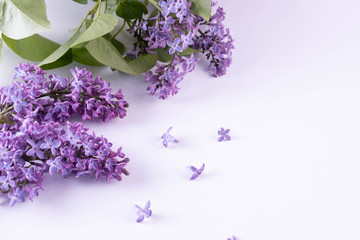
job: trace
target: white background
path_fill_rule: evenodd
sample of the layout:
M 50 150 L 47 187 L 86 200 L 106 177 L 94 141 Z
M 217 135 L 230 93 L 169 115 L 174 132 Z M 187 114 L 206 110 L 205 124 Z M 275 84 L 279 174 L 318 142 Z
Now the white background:
M 221 4 L 227 13 L 226 25 L 230 27 L 236 46 L 233 56 L 233 63 L 226 76 L 214 79 L 205 70 L 207 63 L 203 63 L 180 84 L 181 89 L 178 95 L 163 101 L 148 95 L 142 78 L 113 72 L 105 68 L 88 68 L 111 82 L 113 89 L 122 88 L 130 106 L 127 117 L 106 123 L 86 122 L 87 126 L 98 134 L 106 136 L 117 147 L 121 146 L 131 161 L 128 166 L 131 175 L 120 182 L 97 182 L 91 179 L 63 179 L 59 176 L 46 178 L 45 189 L 33 203 L 29 201 L 9 208 L 4 201 L 0 207 L 0 239 L 125 239 L 129 240 L 158 239 L 186 240 L 197 239 L 225 239 L 233 234 L 244 240 L 360 240 L 359 146 L 360 142 L 360 30 L 360 4 L 358 0 L 258 0 L 238 1 L 222 0 Z M 70 1 L 47 0 L 48 16 L 54 31 L 44 35 L 62 43 L 68 38 L 67 30 L 77 26 L 90 7 L 79 5 Z M 1 84 L 8 84 L 14 73 L 13 68 L 23 60 L 6 48 L 3 61 L 0 66 Z M 137 225 L 134 204 L 144 205 L 147 200 L 152 200 L 153 217 Z M 160 137 L 170 126 L 174 126 L 173 133 L 181 142 L 166 149 L 162 146 Z M 191 173 L 187 166 L 192 165 L 199 167 L 204 162 L 206 166 L 203 176 L 195 181 L 188 181 Z M 232 142 L 216 142 L 219 127 L 231 128 Z M 77 66 L 73 64 L 50 72 L 69 76 L 69 68 Z

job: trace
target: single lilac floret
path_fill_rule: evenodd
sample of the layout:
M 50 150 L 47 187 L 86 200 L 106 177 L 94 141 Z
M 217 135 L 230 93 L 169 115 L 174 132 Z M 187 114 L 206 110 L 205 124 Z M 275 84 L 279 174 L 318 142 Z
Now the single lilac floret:
M 230 129 L 226 129 L 226 130 L 223 128 L 222 128 L 218 131 L 218 135 L 220 135 L 220 137 L 218 139 L 219 142 L 226 141 L 232 140 L 230 139 L 232 138 L 228 135 L 230 131 Z
M 146 204 L 144 208 L 142 208 L 137 205 L 134 206 L 137 208 L 137 213 L 138 217 L 136 221 L 139 223 L 143 221 L 145 217 L 147 218 L 151 217 L 152 213 L 152 209 L 151 211 L 150 208 L 151 203 L 149 199 Z
M 46 136 L 45 139 L 45 144 L 44 142 L 41 146 L 41 149 L 50 149 L 52 154 L 55 155 L 56 155 L 57 151 L 57 149 L 60 147 L 61 143 L 62 142 L 57 139 L 52 139 L 48 136 Z
M 205 167 L 205 166 L 204 162 L 201 167 L 198 169 L 195 167 L 194 166 L 190 166 L 190 168 L 193 172 L 193 174 L 190 179 L 190 180 L 194 180 L 198 178 L 202 173 Z
M 10 192 L 9 191 L 8 196 L 10 200 L 10 207 L 15 206 L 13 205 L 17 202 L 24 202 L 25 200 L 24 195 L 25 197 L 26 191 L 19 187 L 18 186 L 14 192 Z
M 171 127 L 167 130 L 166 134 L 165 132 L 161 138 L 162 140 L 163 138 L 163 143 L 162 141 L 163 146 L 168 147 L 168 143 L 171 142 L 177 143 L 179 142 L 176 138 L 171 135 L 170 134 L 171 129 L 172 131 L 172 127 Z
M 50 167 L 49 169 L 49 173 L 52 175 L 54 174 L 63 168 L 62 163 L 62 159 L 64 159 L 60 156 L 56 157 L 55 159 L 51 159 L 46 162 Z
M 169 41 L 167 43 L 168 46 L 170 47 L 169 52 L 170 55 L 174 54 L 176 52 L 182 52 L 183 50 L 183 49 L 180 45 L 179 47 L 180 42 L 180 38 L 176 38 L 173 42 Z

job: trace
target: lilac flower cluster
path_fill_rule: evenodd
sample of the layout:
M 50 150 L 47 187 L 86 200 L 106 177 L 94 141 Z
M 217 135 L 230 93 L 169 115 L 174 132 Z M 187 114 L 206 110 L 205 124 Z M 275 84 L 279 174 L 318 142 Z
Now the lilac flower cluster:
M 146 88 L 153 96 L 157 91 L 160 99 L 166 99 L 169 95 L 173 95 L 177 94 L 179 89 L 177 85 L 181 82 L 186 74 L 194 70 L 199 59 L 192 54 L 198 52 L 206 53 L 207 58 L 210 59 L 209 69 L 214 77 L 225 75 L 227 69 L 231 62 L 231 51 L 233 48 L 233 41 L 230 35 L 229 29 L 225 29 L 223 22 L 225 14 L 222 8 L 218 8 L 215 14 L 207 21 L 201 17 L 191 13 L 191 2 L 187 0 L 163 0 L 158 3 L 161 10 L 157 12 L 156 16 L 150 15 L 148 19 L 135 19 L 129 31 L 137 40 L 132 51 L 128 56 L 132 59 L 145 53 L 157 53 L 162 50 L 169 57 L 162 61 L 169 63 L 157 63 L 154 71 L 148 71 L 145 75 L 145 81 L 150 85 Z
M 215 14 L 210 18 L 209 22 L 205 23 L 201 23 L 208 27 L 203 33 L 200 29 L 194 40 L 194 48 L 200 50 L 206 54 L 207 59 L 210 59 L 210 64 L 207 69 L 213 74 L 214 78 L 226 74 L 227 69 L 230 65 L 232 61 L 232 49 L 234 49 L 233 40 L 230 34 L 230 30 L 223 25 L 223 21 L 225 20 L 225 13 L 222 7 L 218 7 Z M 215 7 L 217 3 L 212 3 L 212 6 Z
M 33 65 L 25 64 L 20 64 L 16 71 L 15 78 L 21 77 L 21 82 L 13 81 L 10 86 L 0 88 L 0 194 L 7 195 L 12 206 L 17 202 L 23 202 L 27 195 L 31 201 L 38 194 L 38 190 L 43 188 L 44 174 L 48 172 L 52 175 L 58 172 L 64 177 L 71 175 L 78 177 L 85 175 L 94 175 L 96 179 L 104 177 L 108 180 L 114 179 L 121 180 L 122 174 L 128 175 L 125 165 L 130 161 L 122 152 L 120 147 L 116 152 L 111 149 L 112 145 L 106 138 L 97 136 L 89 133 L 82 123 L 71 123 L 67 121 L 73 114 L 80 114 L 84 120 L 98 118 L 107 121 L 117 116 L 123 118 L 126 114 L 127 103 L 124 99 L 120 89 L 116 94 L 112 94 L 109 84 L 99 78 L 92 79 L 91 73 L 83 69 L 71 70 L 72 78 L 61 78 L 55 75 L 50 75 L 48 79 L 44 76 L 45 72 Z

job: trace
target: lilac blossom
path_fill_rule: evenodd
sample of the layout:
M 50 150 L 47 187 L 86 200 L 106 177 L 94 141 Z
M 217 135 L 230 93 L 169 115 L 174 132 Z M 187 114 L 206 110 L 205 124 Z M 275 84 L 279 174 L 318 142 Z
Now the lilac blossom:
M 198 178 L 202 173 L 205 167 L 205 166 L 204 162 L 201 167 L 198 169 L 195 167 L 194 166 L 190 166 L 190 168 L 193 172 L 193 174 L 190 179 L 190 180 L 194 180 Z
M 174 54 L 176 52 L 182 52 L 183 50 L 183 49 L 180 45 L 179 47 L 180 39 L 181 38 L 176 38 L 173 42 L 169 41 L 167 41 L 167 45 L 170 47 L 169 52 L 170 55 Z
M 26 191 L 19 187 L 16 187 L 15 191 L 10 192 L 9 191 L 8 196 L 10 200 L 10 206 L 12 207 L 17 202 L 24 202 L 25 200 Z
M 151 15 L 146 19 L 136 19 L 132 21 L 129 31 L 137 39 L 131 52 L 126 55 L 134 59 L 145 53 L 155 54 L 159 51 L 166 52 L 168 57 L 158 61 L 154 69 L 145 73 L 145 81 L 149 84 L 147 89 L 151 95 L 158 94 L 160 99 L 166 99 L 168 96 L 177 94 L 179 89 L 178 85 L 184 78 L 186 74 L 194 70 L 199 58 L 191 54 L 196 52 L 205 54 L 210 63 L 208 69 L 214 77 L 217 77 L 226 74 L 227 68 L 231 65 L 232 57 L 233 41 L 229 29 L 224 27 L 225 13 L 221 7 L 218 7 L 208 21 L 196 15 L 191 12 L 192 3 L 188 0 L 162 0 L 157 3 L 162 10 L 154 13 L 157 15 Z M 212 3 L 212 8 L 216 7 L 216 3 Z
M 171 142 L 177 143 L 179 142 L 176 138 L 171 135 L 170 134 L 171 129 L 172 131 L 172 127 L 170 127 L 167 131 L 167 132 L 162 135 L 161 139 L 163 139 L 163 142 L 162 143 L 164 147 L 168 147 L 168 143 Z
M 139 223 L 143 221 L 145 217 L 148 218 L 150 218 L 152 214 L 152 210 L 150 210 L 150 207 L 151 203 L 149 199 L 146 204 L 144 208 L 142 208 L 137 205 L 134 206 L 137 208 L 137 213 L 138 217 L 136 221 Z
M 219 132 L 218 130 L 218 135 L 220 135 L 220 137 L 218 139 L 219 142 L 226 141 L 232 140 L 231 139 L 231 138 L 229 134 L 230 130 L 231 129 L 227 129 L 225 130 L 224 128 L 220 128 Z
M 90 72 L 83 69 L 72 70 L 72 78 L 61 78 L 55 75 L 45 78 L 45 72 L 35 66 L 25 63 L 16 68 L 15 77 L 21 77 L 20 81 L 13 81 L 9 86 L 1 87 L 0 93 L 0 195 L 5 195 L 9 198 L 11 207 L 18 202 L 23 202 L 27 196 L 32 201 L 34 197 L 38 196 L 43 184 L 45 174 L 60 174 L 64 177 L 90 175 L 97 179 L 103 178 L 108 181 L 112 179 L 121 180 L 123 175 L 129 174 L 125 167 L 129 160 L 122 151 L 121 147 L 116 151 L 112 150 L 112 144 L 105 138 L 89 132 L 82 123 L 76 122 L 72 123 L 68 121 L 71 116 L 77 114 L 81 115 L 83 119 L 92 119 L 99 118 L 105 121 L 118 117 L 123 118 L 126 114 L 127 103 L 124 99 L 121 90 L 113 94 L 108 83 L 104 81 L 99 77 L 93 78 Z M 21 108 L 15 107 L 16 103 Z

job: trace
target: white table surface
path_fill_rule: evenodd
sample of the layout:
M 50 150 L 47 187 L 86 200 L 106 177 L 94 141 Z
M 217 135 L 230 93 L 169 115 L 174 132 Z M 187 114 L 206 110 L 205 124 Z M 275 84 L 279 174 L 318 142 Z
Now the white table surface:
M 238 1 L 222 0 L 221 4 L 227 13 L 226 25 L 230 28 L 235 41 L 233 63 L 226 76 L 215 79 L 205 72 L 206 64 L 201 64 L 181 82 L 179 95 L 163 101 L 147 94 L 144 79 L 110 71 L 106 68 L 87 68 L 111 82 L 113 89 L 121 87 L 130 105 L 127 117 L 106 123 L 86 122 L 86 126 L 100 135 L 104 135 L 117 147 L 121 146 L 131 161 L 128 166 L 131 175 L 120 182 L 99 182 L 86 178 L 79 179 L 56 176 L 46 177 L 44 189 L 32 204 L 29 200 L 10 209 L 4 201 L 0 206 L 0 239 L 124 239 L 129 240 L 160 239 L 185 240 L 197 239 L 217 240 L 235 235 L 242 240 L 360 240 L 360 150 L 360 15 L 360 2 L 356 0 L 264 0 Z M 67 30 L 77 26 L 89 8 L 69 1 L 46 0 L 49 19 L 54 30 L 44 35 L 62 43 L 68 38 Z M 13 68 L 23 60 L 6 48 L 0 68 L 1 85 L 8 84 L 14 73 Z M 152 200 L 153 217 L 137 225 L 134 204 L 144 205 L 147 200 Z M 166 149 L 162 146 L 160 137 L 170 126 L 174 126 L 173 133 L 181 142 Z M 191 174 L 187 166 L 200 166 L 203 162 L 207 165 L 204 174 L 197 181 L 188 181 Z M 219 127 L 231 128 L 232 141 L 216 142 Z M 69 76 L 69 69 L 80 65 L 73 64 L 50 72 Z

